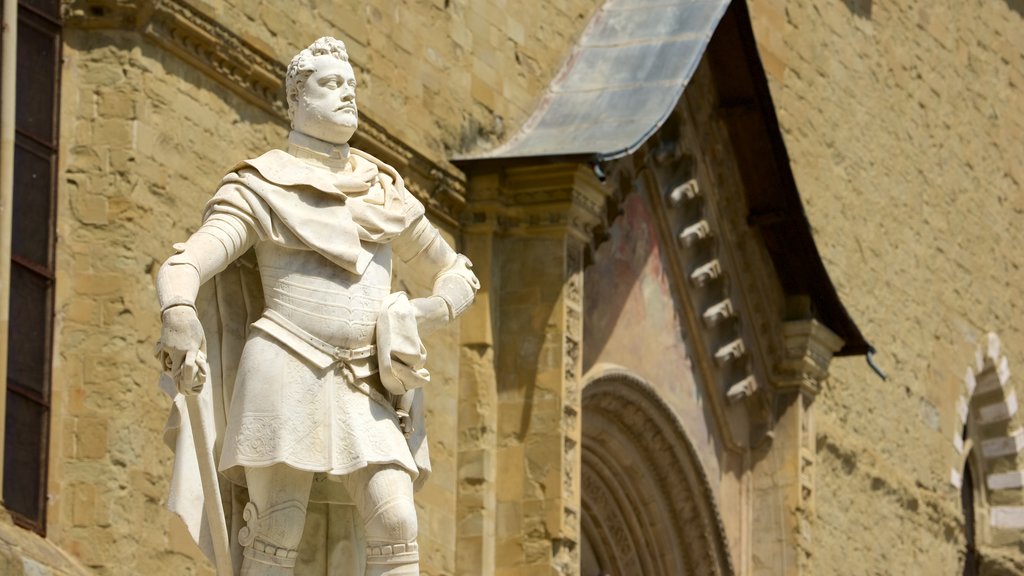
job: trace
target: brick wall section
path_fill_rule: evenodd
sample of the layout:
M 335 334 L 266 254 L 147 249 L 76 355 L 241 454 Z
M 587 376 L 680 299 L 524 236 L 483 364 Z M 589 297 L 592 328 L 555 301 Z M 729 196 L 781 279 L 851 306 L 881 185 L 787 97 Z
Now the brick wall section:
M 963 373 L 989 329 L 1000 332 L 1012 367 L 1023 361 L 1020 288 L 1024 280 L 1020 220 L 1024 207 L 1024 23 L 1019 2 L 1001 0 L 964 2 L 751 0 L 754 27 L 797 182 L 823 258 L 847 308 L 879 352 L 877 360 L 891 377 L 882 383 L 859 357 L 833 362 L 833 379 L 819 399 L 817 523 L 812 570 L 813 574 L 950 573 L 964 547 L 958 491 L 949 483 L 948 444 L 959 424 L 955 404 L 962 388 Z

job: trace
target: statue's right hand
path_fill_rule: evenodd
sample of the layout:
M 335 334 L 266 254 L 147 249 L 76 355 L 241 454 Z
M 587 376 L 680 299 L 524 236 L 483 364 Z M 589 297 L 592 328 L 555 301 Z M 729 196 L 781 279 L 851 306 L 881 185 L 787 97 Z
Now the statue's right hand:
M 204 340 L 204 331 L 195 311 L 191 306 L 180 305 L 167 308 L 162 315 L 162 332 L 159 344 L 159 354 L 165 370 L 169 372 L 176 382 L 178 391 L 183 394 L 198 394 L 202 388 L 202 366 L 197 366 L 197 359 L 202 356 L 200 351 Z

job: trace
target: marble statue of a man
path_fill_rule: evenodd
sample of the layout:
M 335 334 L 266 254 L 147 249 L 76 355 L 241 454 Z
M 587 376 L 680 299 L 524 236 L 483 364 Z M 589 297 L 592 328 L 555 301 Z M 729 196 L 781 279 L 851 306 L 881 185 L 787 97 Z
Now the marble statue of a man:
M 286 73 L 287 97 L 292 126 L 286 150 L 273 150 L 238 165 L 225 176 L 206 209 L 202 226 L 162 265 L 156 281 L 163 322 L 159 351 L 168 370 L 161 381 L 179 409 L 182 395 L 199 394 L 209 406 L 215 456 L 236 570 L 245 575 L 341 573 L 332 554 L 354 554 L 366 576 L 418 574 L 417 522 L 412 493 L 429 471 L 419 389 L 428 379 L 420 336 L 453 320 L 469 306 L 479 285 L 467 259 L 453 250 L 424 216 L 424 206 L 407 191 L 394 168 L 346 144 L 357 128 L 356 81 L 343 42 L 325 36 L 294 57 Z M 167 439 L 177 451 L 169 505 L 181 515 L 201 546 L 209 548 L 210 536 L 189 454 L 193 439 L 186 420 L 172 410 Z M 391 291 L 393 258 L 400 258 L 413 274 L 433 282 L 432 295 L 415 299 Z M 348 529 L 330 508 L 355 504 L 364 545 L 353 550 Z

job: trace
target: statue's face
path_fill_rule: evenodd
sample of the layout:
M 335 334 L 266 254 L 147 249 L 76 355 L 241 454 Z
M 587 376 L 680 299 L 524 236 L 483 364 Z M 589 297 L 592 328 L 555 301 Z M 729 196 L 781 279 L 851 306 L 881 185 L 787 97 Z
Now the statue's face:
M 355 77 L 353 69 L 350 64 L 328 55 L 314 57 L 315 70 L 299 88 L 299 96 L 293 119 L 293 127 L 297 131 L 334 144 L 346 144 L 358 127 L 358 117 L 355 96 Z

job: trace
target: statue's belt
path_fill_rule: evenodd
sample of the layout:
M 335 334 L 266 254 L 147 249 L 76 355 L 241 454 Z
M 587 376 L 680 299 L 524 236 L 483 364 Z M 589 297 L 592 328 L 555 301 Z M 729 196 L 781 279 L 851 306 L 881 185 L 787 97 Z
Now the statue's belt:
M 319 339 L 274 310 L 266 309 L 263 316 L 251 325 L 274 338 L 300 357 L 319 369 L 324 370 L 336 365 L 342 367 L 350 385 L 368 396 L 372 400 L 394 411 L 396 407 L 397 398 L 382 387 L 376 379 L 368 380 L 368 377 L 378 373 L 377 348 L 374 344 L 352 349 L 339 348 Z

